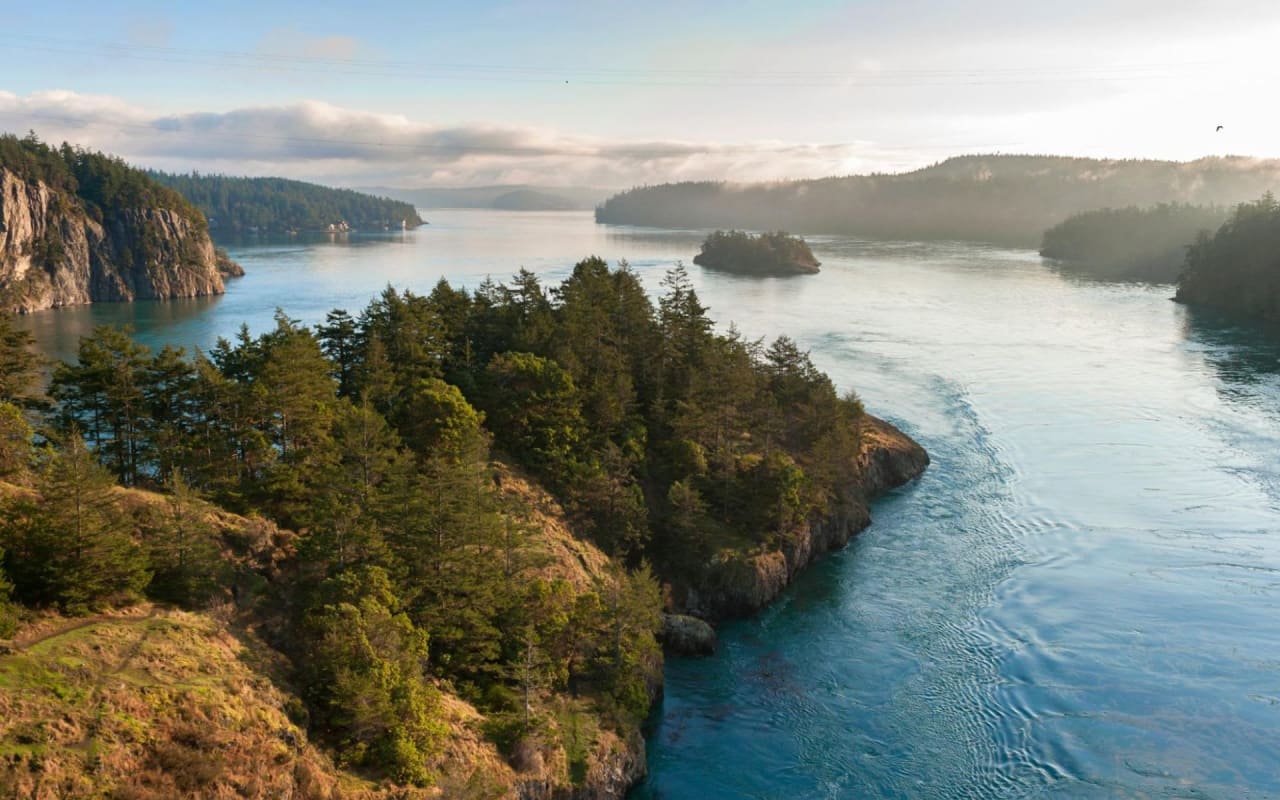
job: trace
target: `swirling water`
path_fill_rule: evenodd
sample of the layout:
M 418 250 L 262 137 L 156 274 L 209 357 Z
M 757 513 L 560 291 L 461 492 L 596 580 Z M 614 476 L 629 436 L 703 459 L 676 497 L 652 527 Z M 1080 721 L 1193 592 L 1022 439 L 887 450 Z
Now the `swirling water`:
M 856 388 L 870 409 L 895 421 L 929 448 L 934 464 L 920 481 L 876 503 L 874 525 L 845 549 L 806 572 L 778 603 L 755 618 L 726 625 L 716 657 L 668 662 L 666 697 L 651 722 L 648 779 L 635 798 L 1280 797 L 1280 343 L 1262 331 L 1206 318 L 1169 302 L 1170 287 L 1092 283 L 1061 276 L 1030 252 L 961 244 L 874 243 L 831 237 L 810 240 L 824 265 L 821 275 L 791 279 L 751 279 L 690 269 L 698 291 L 717 319 L 755 337 L 789 333 L 845 388 Z M 219 300 L 98 307 L 33 315 L 27 321 L 50 352 L 68 354 L 76 336 L 98 322 L 132 322 L 147 342 L 207 345 L 245 321 L 255 333 L 268 327 L 274 307 L 310 323 L 334 305 L 356 310 L 388 282 L 426 292 L 439 277 L 472 287 L 490 273 L 499 280 L 524 266 L 555 281 L 585 254 L 627 259 L 655 292 L 666 267 L 695 253 L 699 234 L 594 226 L 586 215 L 437 212 L 426 230 L 338 242 L 253 243 L 232 249 L 250 273 Z

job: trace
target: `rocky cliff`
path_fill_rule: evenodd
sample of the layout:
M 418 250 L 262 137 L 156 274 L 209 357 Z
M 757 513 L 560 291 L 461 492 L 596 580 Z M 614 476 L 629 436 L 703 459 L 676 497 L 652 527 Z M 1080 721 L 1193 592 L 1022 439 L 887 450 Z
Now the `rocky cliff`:
M 791 582 L 798 572 L 826 553 L 844 547 L 851 538 L 871 523 L 868 500 L 917 478 L 929 465 L 929 457 L 922 447 L 891 424 L 869 415 L 865 419 L 856 472 L 844 487 L 835 512 L 808 520 L 806 524 L 790 532 L 777 545 L 750 552 L 727 552 L 717 555 L 689 585 L 672 587 L 674 610 L 712 621 L 754 613 L 775 599 Z
M 99 208 L 89 209 L 79 198 L 39 180 L 29 179 L 0 166 L 0 310 L 24 312 L 86 303 L 193 297 L 220 294 L 224 291 L 223 277 L 240 271 L 228 258 L 222 265 L 203 223 L 180 210 L 150 207 L 116 208 L 104 215 Z

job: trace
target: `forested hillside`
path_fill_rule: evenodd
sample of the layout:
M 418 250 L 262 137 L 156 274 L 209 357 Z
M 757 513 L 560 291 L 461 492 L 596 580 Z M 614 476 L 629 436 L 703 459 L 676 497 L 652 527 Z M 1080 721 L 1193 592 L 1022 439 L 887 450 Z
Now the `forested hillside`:
M 1149 160 L 1111 160 L 1042 156 L 973 155 L 955 158 L 915 172 L 841 177 L 764 184 L 682 183 L 640 187 L 614 196 L 597 208 L 597 222 L 676 228 L 784 229 L 800 234 L 842 234 L 884 239 L 930 240 L 955 239 L 1031 247 L 1039 246 L 1043 232 L 1074 214 L 1106 207 L 1147 206 L 1158 203 L 1234 204 L 1280 187 L 1280 162 L 1237 158 L 1208 158 L 1186 163 Z
M 1189 249 L 1176 299 L 1185 303 L 1215 308 L 1239 317 L 1280 321 L 1280 204 L 1269 192 L 1256 202 L 1239 204 L 1224 224 L 1213 234 L 1202 234 Z
M 402 222 L 410 228 L 422 225 L 423 221 L 413 206 L 407 203 L 345 189 L 338 189 L 282 178 L 256 178 L 198 174 L 173 174 L 154 171 L 148 174 L 156 181 L 177 191 L 200 209 L 208 219 L 211 231 L 216 235 L 235 234 L 253 231 L 263 232 L 318 231 L 344 222 L 352 228 L 378 230 L 386 228 L 400 229 Z
M 1215 231 L 1229 215 L 1229 209 L 1221 206 L 1197 206 L 1177 204 L 1160 204 L 1149 208 L 1128 207 L 1116 209 L 1110 208 L 1075 215 L 1045 232 L 1040 251 L 1042 256 L 1058 260 L 1063 269 L 1105 279 L 1175 283 L 1184 268 L 1188 249 L 1202 231 Z
M 274 331 L 221 342 L 206 356 L 169 348 L 153 353 L 122 330 L 104 327 L 82 340 L 77 362 L 56 366 L 47 405 L 34 387 L 40 370 L 24 336 L 0 321 L 0 545 L 4 636 L 42 610 L 77 616 L 148 601 L 196 609 L 229 603 L 286 661 L 277 671 L 303 701 L 290 712 L 341 766 L 385 785 L 426 786 L 443 779 L 442 765 L 456 756 L 457 702 L 473 704 L 484 746 L 499 749 L 533 798 L 590 785 L 603 796 L 618 796 L 644 767 L 638 730 L 661 679 L 659 579 L 688 587 L 714 558 L 779 550 L 798 527 L 861 502 L 859 444 L 868 418 L 785 336 L 769 344 L 717 333 L 682 269 L 671 272 L 656 306 L 631 271 L 588 258 L 561 285 L 546 289 L 530 272 L 468 292 L 441 282 L 427 297 L 389 288 L 356 317 L 338 310 L 313 331 L 280 314 Z M 27 770 L 44 768 L 16 718 L 0 734 Z M 12 677 L 31 697 L 48 698 L 48 684 Z M 163 782 L 182 768 L 156 756 Z M 546 484 L 554 500 L 527 482 L 525 473 Z

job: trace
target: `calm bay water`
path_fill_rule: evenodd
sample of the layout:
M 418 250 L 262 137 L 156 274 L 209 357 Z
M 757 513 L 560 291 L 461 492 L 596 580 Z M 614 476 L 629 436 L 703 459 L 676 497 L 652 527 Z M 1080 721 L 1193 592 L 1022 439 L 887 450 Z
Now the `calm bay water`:
M 718 320 L 754 336 L 793 335 L 842 388 L 856 388 L 870 409 L 896 421 L 929 449 L 935 463 L 921 481 L 877 503 L 874 525 L 846 550 L 823 561 L 760 617 L 726 626 L 716 658 L 668 662 L 666 697 L 649 735 L 651 777 L 636 798 L 1280 797 L 1280 345 L 1260 332 L 1198 317 L 1168 301 L 1171 288 L 1098 284 L 1063 278 L 1030 252 L 954 244 L 892 244 L 825 238 L 810 240 L 825 266 L 818 277 L 758 280 L 690 270 L 700 294 Z M 250 274 L 215 300 L 94 307 L 33 315 L 25 321 L 51 353 L 71 354 L 77 336 L 101 322 L 132 322 L 146 342 L 207 346 L 245 321 L 255 333 L 269 328 L 275 307 L 309 323 L 337 305 L 356 311 L 387 282 L 425 292 L 441 277 L 472 287 L 489 274 L 502 280 L 523 265 L 554 282 L 587 254 L 627 259 L 655 292 L 665 268 L 696 253 L 699 234 L 594 226 L 588 215 L 433 212 L 429 228 L 342 243 L 300 242 L 230 248 Z

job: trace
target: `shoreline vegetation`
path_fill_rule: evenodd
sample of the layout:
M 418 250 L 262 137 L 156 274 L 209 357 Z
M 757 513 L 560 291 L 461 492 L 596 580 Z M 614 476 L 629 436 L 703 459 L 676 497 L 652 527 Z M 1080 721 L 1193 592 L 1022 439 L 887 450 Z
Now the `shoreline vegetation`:
M 1221 206 L 1199 206 L 1163 203 L 1152 207 L 1107 208 L 1075 215 L 1045 232 L 1040 251 L 1043 257 L 1054 259 L 1064 271 L 1106 280 L 1176 283 L 1186 266 L 1187 251 L 1197 240 L 1200 233 L 1217 230 L 1228 217 L 1231 210 Z
M 693 259 L 693 263 L 707 268 L 748 275 L 767 276 L 787 276 L 803 274 L 817 274 L 820 270 L 820 264 L 804 240 L 781 231 L 755 234 L 732 230 L 714 232 L 705 239 L 698 254 Z
M 1270 192 L 1256 201 L 1237 205 L 1229 217 L 1214 233 L 1202 232 L 1187 251 L 1185 266 L 1175 298 L 1180 303 L 1211 308 L 1240 319 L 1250 319 L 1273 323 L 1280 321 L 1280 204 Z
M 0 319 L 0 632 L 14 638 L 0 650 L 0 747 L 13 756 L 0 765 L 0 784 L 106 788 L 141 798 L 230 790 L 318 797 L 622 797 L 646 772 L 641 724 L 662 687 L 660 637 L 682 613 L 713 621 L 762 608 L 807 564 L 869 524 L 868 498 L 917 477 L 929 461 L 918 445 L 841 393 L 786 336 L 767 344 L 717 332 L 682 267 L 671 271 L 655 303 L 631 270 L 591 257 L 553 288 L 523 270 L 509 282 L 460 291 L 442 280 L 428 296 L 389 288 L 357 316 L 338 310 L 313 329 L 278 314 L 274 331 L 222 341 L 206 355 L 139 346 L 124 329 L 100 328 L 82 340 L 77 361 L 57 366 L 45 396 L 29 338 Z
M 150 170 L 148 175 L 158 183 L 179 193 L 202 212 L 208 221 L 210 231 L 217 236 L 236 236 L 255 233 L 286 234 L 305 232 L 333 232 L 397 230 L 417 228 L 425 223 L 412 204 L 347 189 L 332 188 L 306 182 L 273 177 L 243 177 L 194 173 L 180 175 Z

